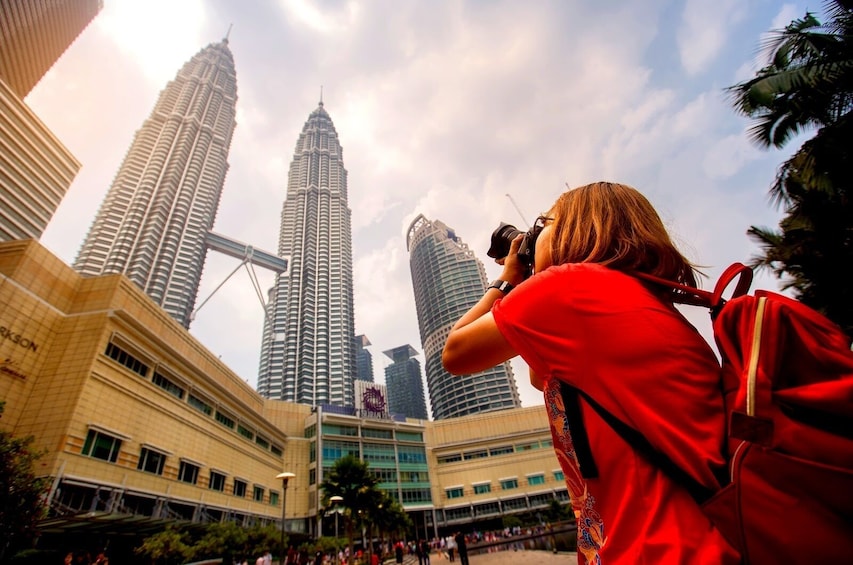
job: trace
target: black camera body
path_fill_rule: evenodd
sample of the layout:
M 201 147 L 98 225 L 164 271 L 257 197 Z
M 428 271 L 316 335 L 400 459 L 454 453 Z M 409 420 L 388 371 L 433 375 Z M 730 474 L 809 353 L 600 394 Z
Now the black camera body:
M 518 259 L 525 267 L 525 279 L 532 274 L 535 258 L 534 254 L 536 241 L 544 226 L 538 221 L 526 232 L 522 232 L 513 225 L 501 222 L 498 228 L 492 233 L 491 238 L 490 247 L 486 254 L 493 259 L 502 259 L 508 255 L 512 241 L 519 235 L 523 233 L 523 238 L 521 241 L 518 252 Z

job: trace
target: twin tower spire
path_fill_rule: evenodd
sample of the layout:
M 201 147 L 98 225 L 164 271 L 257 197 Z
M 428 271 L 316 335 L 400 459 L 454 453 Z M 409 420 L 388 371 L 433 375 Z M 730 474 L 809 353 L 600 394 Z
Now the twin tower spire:
M 229 30 L 222 42 L 206 46 L 185 64 L 160 94 L 153 111 L 135 135 L 130 148 L 98 212 L 73 265 L 82 275 L 125 274 L 184 327 L 189 327 L 210 238 L 228 168 L 228 154 L 236 122 L 237 81 L 233 57 L 228 45 Z M 323 106 L 321 87 L 319 107 L 311 113 L 296 143 L 281 218 L 278 255 L 289 260 L 287 272 L 276 275 L 262 338 L 258 391 L 266 397 L 310 404 L 352 405 L 355 362 L 351 220 L 347 200 L 347 175 L 335 127 Z

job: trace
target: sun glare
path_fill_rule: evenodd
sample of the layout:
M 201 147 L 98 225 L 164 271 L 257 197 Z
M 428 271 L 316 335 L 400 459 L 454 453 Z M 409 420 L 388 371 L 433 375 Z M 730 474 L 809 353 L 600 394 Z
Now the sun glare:
M 142 2 L 127 0 L 118 0 L 105 3 L 103 11 L 96 20 L 96 24 L 111 37 L 117 46 L 135 60 L 149 80 L 161 85 L 174 77 L 177 69 L 196 52 L 212 41 L 220 39 L 201 37 L 205 22 L 205 11 L 201 0 L 182 0 L 178 3 L 171 0 L 149 0 Z M 227 21 L 223 24 L 222 37 L 227 32 Z

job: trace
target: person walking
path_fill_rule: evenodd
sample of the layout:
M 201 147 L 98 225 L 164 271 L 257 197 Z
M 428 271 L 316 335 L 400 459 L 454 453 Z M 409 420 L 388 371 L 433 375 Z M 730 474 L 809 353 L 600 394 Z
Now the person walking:
M 455 536 L 455 540 L 460 561 L 460 565 L 469 565 L 469 562 L 467 550 L 467 546 L 464 534 L 461 532 L 457 532 Z

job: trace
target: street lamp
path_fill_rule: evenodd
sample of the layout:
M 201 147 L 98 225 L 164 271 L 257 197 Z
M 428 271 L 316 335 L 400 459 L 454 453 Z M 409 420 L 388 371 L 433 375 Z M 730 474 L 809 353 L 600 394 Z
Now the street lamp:
M 279 557 L 279 564 L 281 565 L 284 563 L 285 547 L 285 540 L 286 498 L 286 494 L 288 483 L 288 481 L 296 476 L 294 473 L 288 472 L 282 472 L 275 477 L 281 480 L 283 489 L 282 494 L 282 513 L 281 536 L 281 553 Z
M 329 501 L 332 503 L 334 509 L 335 515 L 335 537 L 338 538 L 338 517 L 340 510 L 336 508 L 337 504 L 343 501 L 343 497 L 335 495 L 335 496 L 330 497 Z
M 343 497 L 337 495 L 329 497 L 329 500 L 332 505 L 334 509 L 335 515 L 335 535 L 336 541 L 335 550 L 336 548 L 335 557 L 335 563 L 337 563 L 338 557 L 339 552 L 337 547 L 338 539 L 338 517 L 341 511 L 337 508 L 337 504 L 343 501 Z

